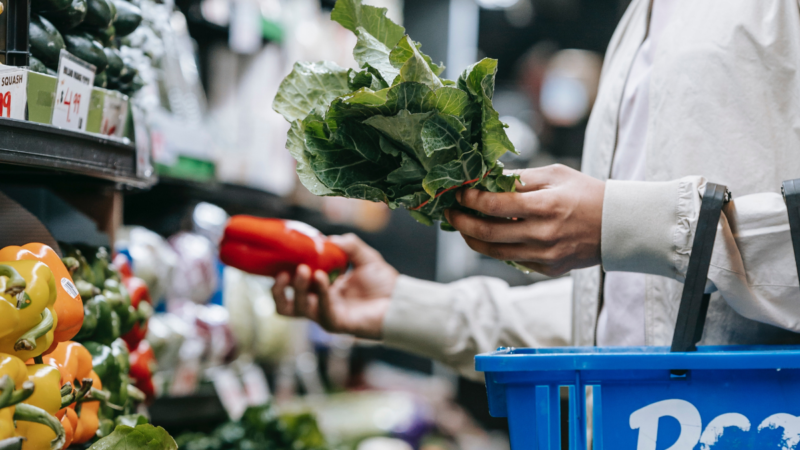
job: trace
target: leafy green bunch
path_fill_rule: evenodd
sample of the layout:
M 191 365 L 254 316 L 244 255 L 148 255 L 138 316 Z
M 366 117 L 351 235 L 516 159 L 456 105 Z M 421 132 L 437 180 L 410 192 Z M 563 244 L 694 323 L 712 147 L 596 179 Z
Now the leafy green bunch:
M 303 185 L 316 195 L 339 196 L 385 202 L 391 209 L 406 207 L 417 221 L 430 225 L 435 220 L 443 220 L 443 228 L 448 228 L 442 211 L 457 206 L 454 189 L 465 186 L 496 192 L 513 192 L 517 177 L 504 175 L 500 157 L 507 152 L 516 152 L 492 104 L 497 66 L 497 60 L 485 59 L 467 68 L 456 82 L 440 78 L 445 66 L 435 64 L 405 33 L 405 29 L 386 17 L 386 9 L 361 4 L 361 0 L 338 0 L 331 14 L 332 19 L 356 34 L 358 40 L 353 54 L 361 70 L 344 69 L 331 62 L 298 63 L 281 84 L 272 107 L 291 123 L 286 147 L 297 161 L 297 172 Z

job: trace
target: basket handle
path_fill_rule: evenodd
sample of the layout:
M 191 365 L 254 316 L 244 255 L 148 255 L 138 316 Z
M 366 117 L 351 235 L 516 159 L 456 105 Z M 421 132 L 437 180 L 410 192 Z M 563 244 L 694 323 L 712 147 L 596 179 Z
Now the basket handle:
M 787 208 L 788 217 L 790 226 L 790 231 L 798 274 L 800 274 L 800 178 L 794 180 L 784 181 L 782 187 L 782 191 Z
M 701 340 L 711 294 L 704 294 L 717 228 L 723 205 L 730 200 L 730 193 L 725 186 L 712 183 L 708 183 L 703 198 L 697 224 L 685 282 L 680 305 L 671 348 L 671 352 L 687 352 L 696 351 L 696 343 Z

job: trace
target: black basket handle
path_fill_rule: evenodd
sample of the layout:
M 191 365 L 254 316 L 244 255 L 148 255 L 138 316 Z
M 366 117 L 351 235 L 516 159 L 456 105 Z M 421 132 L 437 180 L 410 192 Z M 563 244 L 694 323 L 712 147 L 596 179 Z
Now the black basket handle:
M 709 183 L 708 182 L 702 202 L 694 239 L 671 348 L 671 352 L 690 352 L 696 350 L 696 345 L 701 339 L 710 299 L 710 294 L 705 294 L 705 289 L 717 228 L 723 205 L 730 200 L 730 193 L 725 186 Z
M 798 274 L 800 274 L 800 179 L 796 179 L 783 182 L 782 190 L 787 209 L 788 216 L 790 227 L 790 234 L 792 239 L 793 247 Z

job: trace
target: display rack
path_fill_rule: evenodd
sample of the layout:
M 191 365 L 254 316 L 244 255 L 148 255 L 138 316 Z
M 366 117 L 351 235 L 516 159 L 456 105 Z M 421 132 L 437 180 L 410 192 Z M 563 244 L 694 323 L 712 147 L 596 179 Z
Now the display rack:
M 132 187 L 145 188 L 153 185 L 156 180 L 137 177 L 136 164 L 136 150 L 133 144 L 110 139 L 97 135 L 61 129 L 48 125 L 10 119 L 0 119 L 0 161 L 2 172 L 12 174 L 18 171 L 20 167 L 42 171 L 48 174 L 74 174 L 112 182 Z

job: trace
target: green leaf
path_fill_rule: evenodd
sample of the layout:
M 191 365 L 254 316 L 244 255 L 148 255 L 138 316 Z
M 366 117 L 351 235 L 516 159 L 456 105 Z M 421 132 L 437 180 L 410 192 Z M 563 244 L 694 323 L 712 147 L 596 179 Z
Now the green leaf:
M 345 197 L 366 200 L 376 202 L 388 202 L 388 197 L 383 191 L 377 188 L 362 184 L 354 185 L 349 187 L 344 190 Z
M 363 88 L 367 88 L 374 91 L 384 89 L 385 82 L 383 81 L 375 69 L 367 65 L 367 69 L 360 71 L 356 71 L 351 69 L 348 73 L 349 79 L 349 86 L 352 91 L 356 91 Z
M 393 66 L 399 69 L 410 59 L 414 56 L 415 50 L 419 53 L 426 62 L 434 74 L 439 77 L 444 70 L 446 66 L 433 63 L 430 57 L 421 52 L 421 44 L 413 41 L 407 35 L 405 38 L 401 39 L 395 48 L 391 52 L 389 59 Z
M 470 180 L 480 178 L 484 172 L 484 166 L 482 157 L 477 150 L 465 154 L 459 159 L 435 167 L 430 170 L 422 183 L 424 190 L 433 198 L 440 189 L 447 189 L 452 187 L 459 186 Z
M 423 167 L 415 160 L 403 152 L 401 166 L 388 175 L 387 180 L 389 183 L 397 185 L 404 185 L 420 181 L 425 177 L 427 173 Z
M 123 415 L 116 418 L 115 421 L 117 425 L 124 425 L 130 427 L 135 427 L 139 425 L 143 425 L 148 423 L 147 419 L 144 415 L 140 414 L 131 414 L 127 415 Z
M 383 152 L 392 156 L 399 157 L 404 153 L 398 148 L 387 138 L 381 135 L 380 140 L 380 147 Z
M 441 113 L 455 116 L 464 117 L 468 113 L 470 106 L 474 104 L 470 101 L 469 96 L 465 91 L 456 88 L 448 87 L 444 87 L 429 93 L 424 100 L 424 109 L 427 111 L 436 110 Z
M 362 68 L 369 66 L 375 68 L 380 74 L 382 78 L 386 83 L 390 83 L 400 74 L 400 70 L 392 65 L 389 59 L 391 49 L 367 32 L 363 27 L 358 27 L 356 31 L 357 39 L 357 43 L 354 49 L 353 54 L 355 59 Z
M 350 92 L 348 84 L 348 71 L 331 62 L 307 63 L 298 62 L 291 73 L 280 84 L 278 92 L 273 102 L 273 109 L 290 122 L 304 118 L 314 110 L 321 110 L 327 107 L 334 99 Z
M 493 108 L 492 99 L 494 91 L 495 77 L 497 69 L 497 61 L 486 58 L 464 70 L 458 82 L 459 88 L 469 92 L 481 105 L 481 116 L 482 120 L 481 131 L 482 151 L 485 161 L 491 164 L 507 152 L 518 153 L 505 132 L 506 125 L 499 120 L 499 113 Z
M 319 180 L 310 165 L 306 151 L 304 126 L 302 121 L 298 120 L 293 122 L 289 131 L 286 146 L 290 153 L 297 162 L 296 171 L 301 182 L 312 194 L 320 196 L 336 195 L 336 192 L 330 189 Z
M 357 34 L 357 28 L 362 27 L 368 33 L 389 48 L 393 48 L 404 35 L 406 30 L 403 27 L 396 24 L 386 17 L 387 9 L 362 4 L 361 0 L 338 0 L 331 14 L 331 19 L 337 22 L 350 31 Z
M 373 184 L 383 182 L 388 173 L 395 168 L 378 165 L 366 159 L 360 154 L 353 151 L 342 144 L 341 140 L 331 138 L 329 130 L 325 122 L 317 120 L 308 121 L 304 123 L 308 159 L 311 167 L 319 180 L 330 189 L 343 190 L 353 185 L 360 184 Z
M 400 80 L 404 82 L 416 82 L 424 84 L 433 89 L 437 89 L 443 87 L 441 80 L 433 71 L 414 44 L 411 42 L 407 44 L 411 49 L 412 53 L 411 57 L 404 63 L 400 70 Z M 404 40 L 410 41 L 407 35 Z
M 155 427 L 149 424 L 139 425 L 134 428 L 124 425 L 120 425 L 109 435 L 93 444 L 88 450 L 129 450 L 133 449 L 140 450 L 177 450 L 178 446 L 172 437 L 162 427 Z
M 422 224 L 428 226 L 432 226 L 433 222 L 432 218 L 426 214 L 418 211 L 409 210 L 409 214 L 418 222 Z
M 335 143 L 356 153 L 366 160 L 376 163 L 385 155 L 381 149 L 380 144 L 380 139 L 381 135 L 372 128 L 353 120 L 348 120 L 340 122 L 332 138 Z
M 424 123 L 421 133 L 421 137 L 425 154 L 430 157 L 435 153 L 452 149 L 459 155 L 473 150 L 462 134 L 467 129 L 455 116 L 435 114 Z
M 394 116 L 374 116 L 363 122 L 373 127 L 395 142 L 400 143 L 409 150 L 425 165 L 423 159 L 427 160 L 424 149 L 421 134 L 424 122 L 433 115 L 430 113 L 420 113 L 414 114 L 404 109 Z

